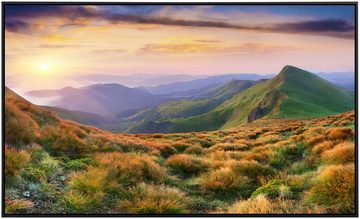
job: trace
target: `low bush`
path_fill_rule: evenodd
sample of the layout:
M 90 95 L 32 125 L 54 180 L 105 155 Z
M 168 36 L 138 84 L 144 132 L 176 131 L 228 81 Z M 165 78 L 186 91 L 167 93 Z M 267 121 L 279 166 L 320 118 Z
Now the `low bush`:
M 313 146 L 317 144 L 321 143 L 327 140 L 327 137 L 323 134 L 319 134 L 321 135 L 318 135 L 311 137 L 310 138 L 306 140 L 306 143 L 311 146 Z
M 37 134 L 38 126 L 34 120 L 28 115 L 24 113 L 20 110 L 12 103 L 7 101 L 5 109 L 5 126 L 3 127 L 5 132 L 5 137 L 4 141 L 8 144 L 18 146 L 29 144 L 36 140 Z
M 166 158 L 177 153 L 178 152 L 173 146 L 167 145 L 158 145 L 153 148 L 155 148 L 160 151 L 160 155 L 165 158 Z
M 76 158 L 84 156 L 91 152 L 95 150 L 94 146 L 86 144 L 86 142 L 81 139 L 73 133 L 69 131 L 65 131 L 61 126 L 46 125 L 43 129 L 44 129 L 42 138 L 40 140 L 40 144 L 42 144 L 49 153 L 54 156 L 65 156 L 71 158 Z
M 188 143 L 182 142 L 176 142 L 172 145 L 178 152 L 182 153 L 183 152 L 188 148 L 193 146 L 193 145 Z
M 328 164 L 343 164 L 349 162 L 354 162 L 355 158 L 355 144 L 350 142 L 345 142 L 337 145 L 332 149 L 324 152 L 321 157 L 322 161 Z
M 20 171 L 22 169 L 30 162 L 30 154 L 23 150 L 19 150 L 12 148 L 11 148 L 6 145 L 5 146 L 5 152 L 4 150 L 5 156 L 5 175 L 12 176 L 13 176 L 17 175 Z
M 226 213 L 233 214 L 322 214 L 327 213 L 325 209 L 315 205 L 304 207 L 299 203 L 292 200 L 288 200 L 279 198 L 272 200 L 268 199 L 265 195 L 260 195 L 253 198 L 246 200 L 241 200 L 235 203 L 229 207 Z
M 101 213 L 101 208 L 103 205 L 103 199 L 104 195 L 102 192 L 98 192 L 90 194 L 83 194 L 73 190 L 71 190 L 65 194 L 64 199 L 64 206 L 67 212 L 70 213 L 79 213 L 86 214 L 97 213 Z
M 222 161 L 226 161 L 231 159 L 235 160 L 239 160 L 243 158 L 246 154 L 246 152 L 230 151 L 206 151 L 205 153 L 206 157 L 207 157 L 212 160 Z
M 222 151 L 220 150 L 227 151 L 244 151 L 249 149 L 249 146 L 245 144 L 226 143 L 225 143 L 218 143 L 220 144 L 215 144 L 215 145 L 209 148 L 209 150 L 216 151 Z
M 71 189 L 76 191 L 80 193 L 80 194 L 89 195 L 99 192 L 107 191 L 113 188 L 118 185 L 113 181 L 111 181 L 108 177 L 108 173 L 109 171 L 103 168 L 95 167 L 90 167 L 85 171 L 74 174 L 70 181 L 68 183 Z
M 199 155 L 203 154 L 204 149 L 200 146 L 196 145 L 189 147 L 186 149 L 185 149 L 184 153 L 189 154 Z
M 164 186 L 157 186 L 151 185 L 141 184 L 129 190 L 128 199 L 120 201 L 118 204 L 118 208 L 121 213 L 127 213 L 150 214 L 179 214 L 188 212 L 187 205 L 188 207 L 189 199 L 185 195 L 177 189 Z
M 273 212 L 271 211 L 274 211 L 273 205 L 270 200 L 268 200 L 264 195 L 260 195 L 255 198 L 247 200 L 239 201 L 235 203 L 231 206 L 228 208 L 227 213 L 234 214 L 268 214 Z
M 354 131 L 350 128 L 333 128 L 328 131 L 329 138 L 336 140 L 340 140 L 353 139 L 354 137 Z
M 125 186 L 133 185 L 140 182 L 146 182 L 159 183 L 163 181 L 167 176 L 166 169 L 162 167 L 157 163 L 156 164 L 155 159 L 147 155 L 129 154 L 127 153 L 114 152 L 110 153 L 100 153 L 95 156 L 95 162 L 107 169 L 109 174 L 110 178 L 117 180 L 117 182 Z
M 310 190 L 306 193 L 305 202 L 309 204 L 317 204 L 326 207 L 330 211 L 340 213 L 355 213 L 355 168 L 353 164 L 347 165 L 332 165 L 328 166 L 321 170 L 319 175 L 314 179 L 314 183 Z
M 307 148 L 304 144 L 300 143 L 299 143 L 295 145 L 291 145 L 275 148 L 275 153 L 272 157 L 270 161 L 270 165 L 275 168 L 278 169 L 284 169 L 282 168 L 289 166 L 292 162 L 303 159 L 304 152 L 305 154 Z
M 282 195 L 282 191 L 281 188 L 284 188 L 285 184 L 285 182 L 284 180 L 274 179 L 272 180 L 271 180 L 263 186 L 262 186 L 258 188 L 252 193 L 251 197 L 255 197 L 261 194 L 264 195 L 269 198 L 276 198 Z
M 200 185 L 205 191 L 209 191 L 221 193 L 225 193 L 234 192 L 243 196 L 248 196 L 251 192 L 253 188 L 251 181 L 248 177 L 241 175 L 233 171 L 232 169 L 224 167 L 225 168 L 216 169 L 204 174 L 200 178 Z
M 5 199 L 5 213 L 8 214 L 21 213 L 20 211 L 31 208 L 35 205 L 34 204 L 32 201 L 24 199 L 14 199 L 16 200 Z
M 251 179 L 256 179 L 260 177 L 266 176 L 273 175 L 275 174 L 275 170 L 272 168 L 261 164 L 256 161 L 252 160 L 248 161 L 246 160 L 242 160 L 238 162 L 234 162 L 234 164 L 232 167 L 233 170 L 237 173 L 248 177 Z
M 332 141 L 326 140 L 328 141 L 323 141 L 323 142 L 316 145 L 311 149 L 312 152 L 320 154 L 325 151 L 328 150 L 329 150 L 336 144 L 334 143 L 336 142 Z
M 191 155 L 183 154 L 177 154 L 179 155 L 174 155 L 168 158 L 165 162 L 166 166 L 170 167 L 173 172 L 183 174 L 196 174 L 200 172 L 204 171 L 208 169 L 208 164 L 200 158 L 195 157 Z
M 74 171 L 83 170 L 89 165 L 93 163 L 93 160 L 90 158 L 79 158 L 81 159 L 68 160 L 65 164 L 66 169 L 69 170 Z
M 190 208 L 194 210 L 195 212 L 193 213 L 198 213 L 196 212 L 202 213 L 210 211 L 215 211 L 219 210 L 224 209 L 225 205 L 225 203 L 219 200 L 214 200 L 211 198 L 210 200 L 205 198 L 201 196 L 194 196 L 196 197 L 192 197 L 190 201 Z
M 22 170 L 21 175 L 24 178 L 30 181 L 35 182 L 41 182 L 43 181 L 48 182 L 57 180 L 57 179 L 62 173 L 62 169 L 60 166 L 59 161 L 56 160 L 47 154 L 45 153 L 42 158 L 38 163 L 32 163 Z

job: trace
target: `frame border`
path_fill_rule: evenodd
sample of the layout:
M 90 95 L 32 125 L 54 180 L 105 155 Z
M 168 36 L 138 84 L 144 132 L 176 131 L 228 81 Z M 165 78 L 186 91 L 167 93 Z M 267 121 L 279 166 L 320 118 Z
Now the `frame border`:
M 62 2 L 45 2 L 35 1 L 31 2 L 23 1 L 2 1 L 1 8 L 2 15 L 1 30 L 1 44 L 2 48 L 1 53 L 1 67 L 2 71 L 1 76 L 1 102 L 2 134 L 1 132 L 2 140 L 1 144 L 2 150 L 2 160 L 1 179 L 2 183 L 1 194 L 1 217 L 359 217 L 358 186 L 358 114 L 358 1 L 318 2 L 199 2 L 130 2 Z M 355 100 L 355 168 L 355 214 L 190 214 L 108 214 L 27 214 L 6 214 L 4 210 L 5 208 L 5 156 L 4 152 L 5 146 L 5 71 L 5 5 L 195 5 L 264 5 L 345 5 L 354 7 L 354 24 L 355 28 L 354 41 L 354 59 L 355 66 L 354 70 L 355 78 Z

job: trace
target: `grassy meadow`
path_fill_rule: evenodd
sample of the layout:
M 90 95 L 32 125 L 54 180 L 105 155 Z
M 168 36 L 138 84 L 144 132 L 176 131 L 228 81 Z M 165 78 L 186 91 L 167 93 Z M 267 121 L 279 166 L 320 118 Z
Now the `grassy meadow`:
M 208 132 L 200 132 L 165 134 L 115 134 L 61 119 L 51 112 L 27 102 L 7 89 L 5 100 L 5 214 L 189 214 L 355 214 L 355 156 L 354 129 L 355 115 L 353 111 L 326 117 L 304 120 L 290 119 L 260 119 L 233 129 Z

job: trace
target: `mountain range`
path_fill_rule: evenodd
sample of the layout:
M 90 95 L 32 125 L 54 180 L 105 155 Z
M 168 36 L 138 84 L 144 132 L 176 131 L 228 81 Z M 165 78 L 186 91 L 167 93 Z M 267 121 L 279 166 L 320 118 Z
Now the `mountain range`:
M 335 85 L 314 74 L 292 66 L 285 66 L 280 73 L 270 79 L 263 79 L 270 76 L 262 76 L 249 74 L 235 79 L 238 75 L 225 75 L 152 87 L 141 87 L 131 88 L 116 84 L 99 84 L 78 88 L 67 87 L 59 90 L 46 90 L 30 91 L 28 95 L 38 97 L 58 97 L 48 109 L 56 113 L 63 118 L 117 132 L 139 133 L 204 131 L 231 128 L 262 118 L 308 118 L 331 115 L 354 109 L 354 95 L 349 91 Z M 333 79 L 340 79 L 339 75 L 333 74 Z M 251 78 L 257 80 L 245 80 L 245 78 Z
M 56 90 L 36 90 L 28 92 L 27 95 L 35 97 L 59 97 L 49 105 L 76 111 L 80 111 L 102 115 L 109 115 L 123 111 L 158 105 L 169 100 L 168 98 L 152 95 L 142 90 L 131 88 L 118 84 L 97 84 L 78 88 L 68 87 Z
M 347 111 L 354 108 L 354 97 L 350 92 L 344 89 L 337 87 L 316 75 L 292 66 L 285 66 L 277 76 L 271 79 L 255 85 L 237 94 L 214 109 L 204 114 L 182 119 L 172 119 L 164 121 L 145 121 L 127 129 L 126 132 L 133 133 L 172 132 L 180 132 L 205 131 L 232 128 L 255 120 L 259 118 L 309 118 L 321 116 L 326 116 Z

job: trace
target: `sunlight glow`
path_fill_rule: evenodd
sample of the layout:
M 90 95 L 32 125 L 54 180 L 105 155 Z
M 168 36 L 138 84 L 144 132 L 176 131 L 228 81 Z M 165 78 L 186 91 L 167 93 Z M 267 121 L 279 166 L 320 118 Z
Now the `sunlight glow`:
M 44 71 L 44 72 L 49 70 L 50 66 L 48 63 L 42 63 L 39 65 L 39 69 L 42 71 Z

